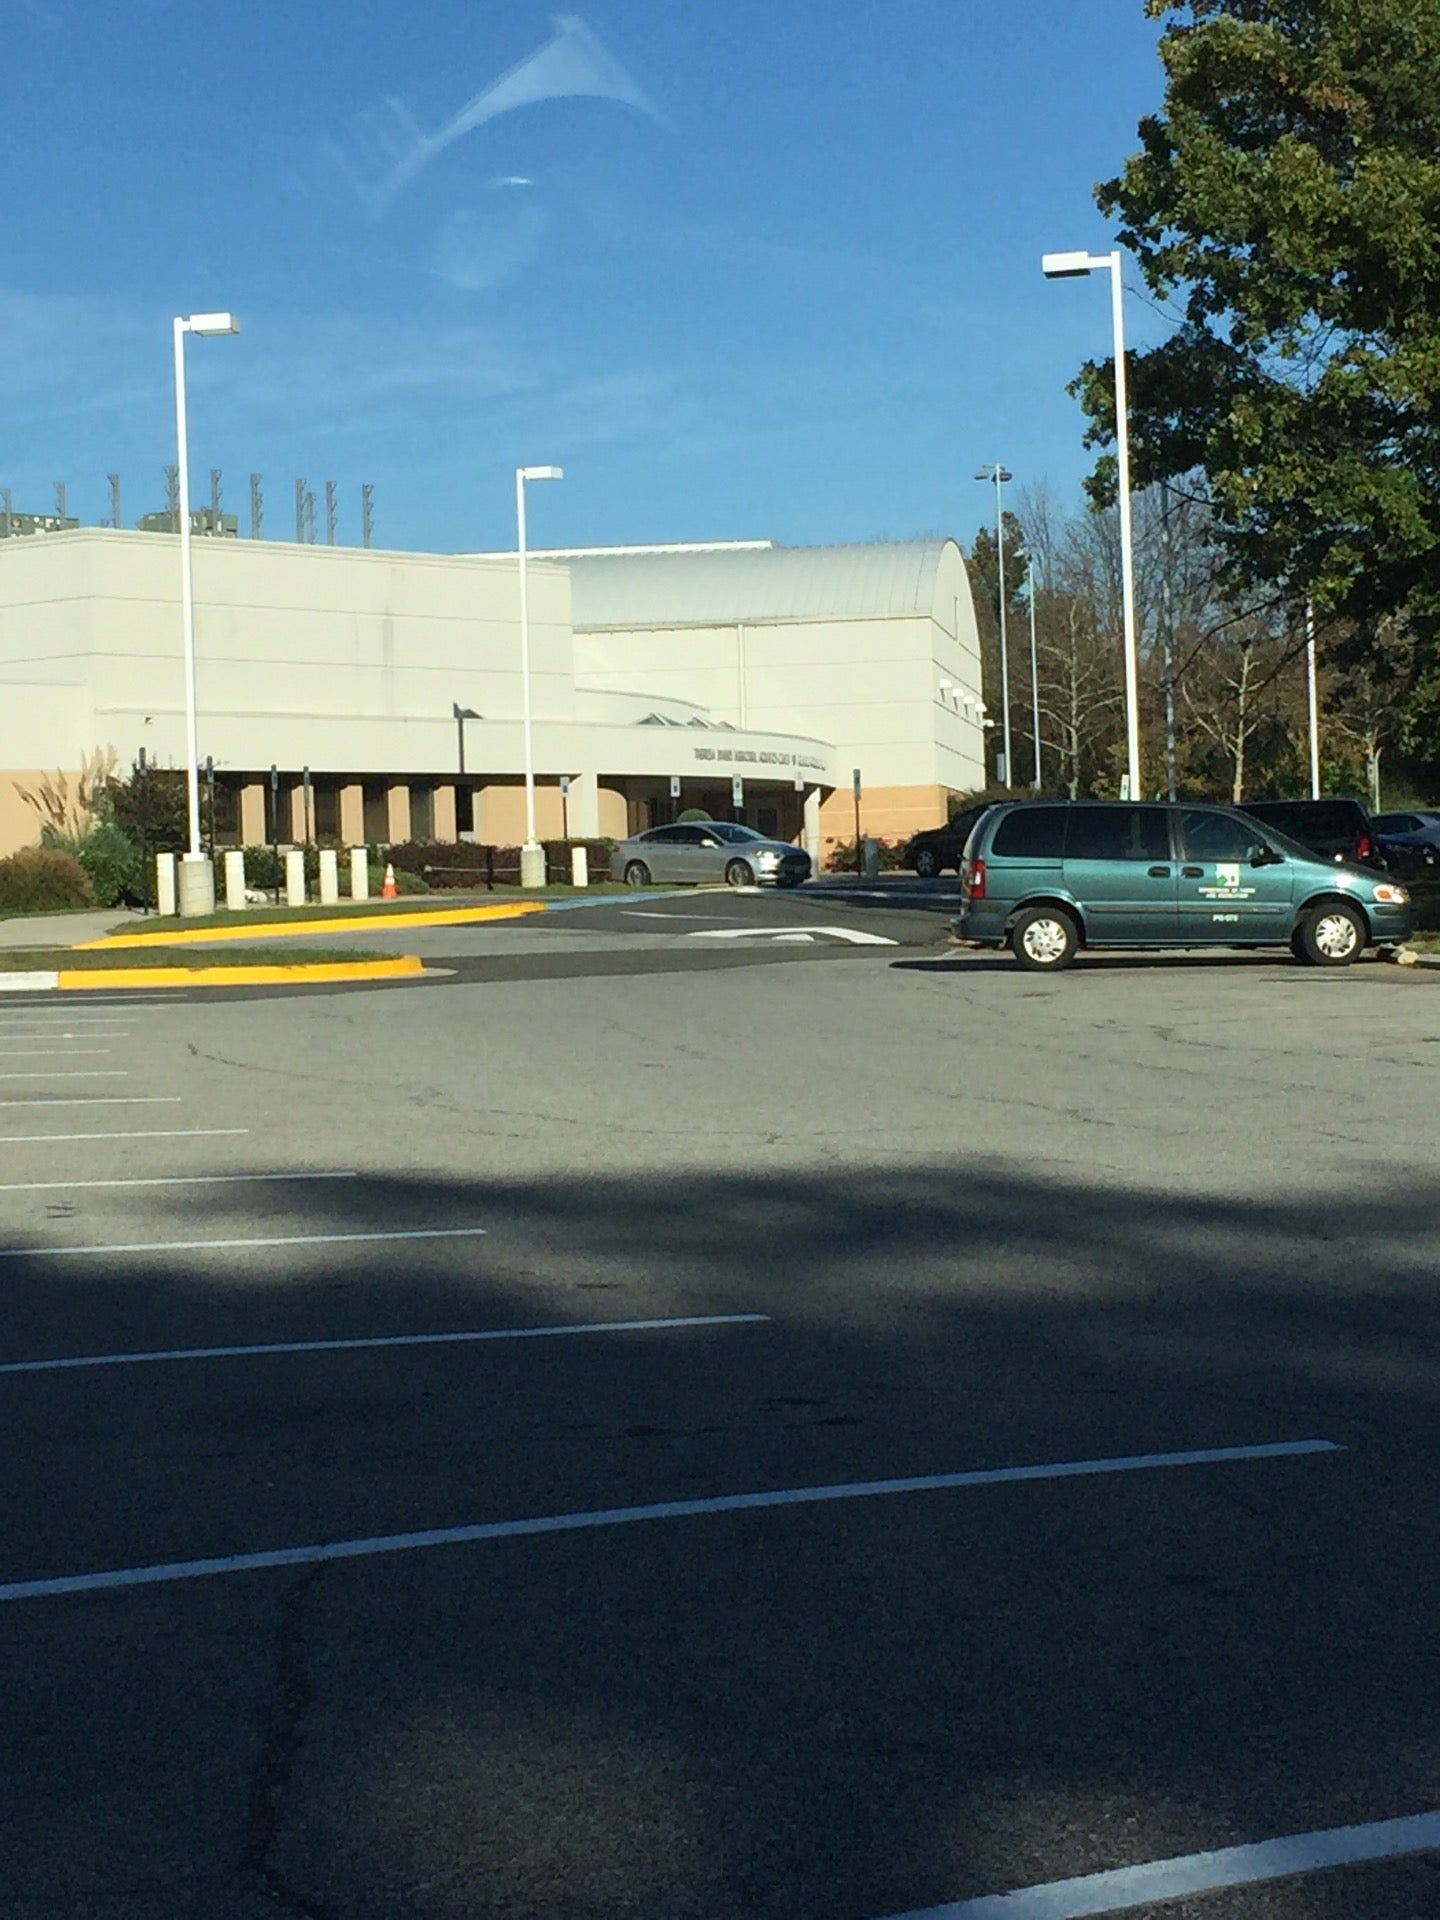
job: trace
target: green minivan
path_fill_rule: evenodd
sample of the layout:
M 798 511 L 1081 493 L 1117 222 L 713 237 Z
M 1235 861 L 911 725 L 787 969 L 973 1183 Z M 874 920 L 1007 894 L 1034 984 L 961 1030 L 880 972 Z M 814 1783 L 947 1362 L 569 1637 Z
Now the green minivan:
M 961 910 L 952 927 L 960 940 L 990 947 L 1009 947 L 1022 967 L 1049 972 L 1067 967 L 1082 947 L 1175 948 L 1288 946 L 1297 959 L 1316 966 L 1348 965 L 1369 946 L 1399 944 L 1414 930 L 1408 892 L 1382 871 L 1324 859 L 1279 831 L 1231 808 L 1212 805 L 1082 801 L 1006 803 L 993 807 L 978 821 L 967 842 L 961 872 Z

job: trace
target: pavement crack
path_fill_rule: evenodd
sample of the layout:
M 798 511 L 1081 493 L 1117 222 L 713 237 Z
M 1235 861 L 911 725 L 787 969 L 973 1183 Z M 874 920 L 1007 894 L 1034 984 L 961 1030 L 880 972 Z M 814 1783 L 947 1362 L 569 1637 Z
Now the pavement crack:
M 279 1606 L 273 1640 L 272 1692 L 263 1724 L 260 1748 L 251 1778 L 241 1839 L 240 1867 L 243 1878 L 285 1914 L 300 1916 L 300 1920 L 340 1920 L 337 1910 L 289 1885 L 274 1856 L 297 1758 L 304 1743 L 306 1721 L 315 1697 L 308 1666 L 310 1642 L 305 1615 L 308 1597 L 328 1570 L 323 1562 L 305 1569 L 285 1590 Z

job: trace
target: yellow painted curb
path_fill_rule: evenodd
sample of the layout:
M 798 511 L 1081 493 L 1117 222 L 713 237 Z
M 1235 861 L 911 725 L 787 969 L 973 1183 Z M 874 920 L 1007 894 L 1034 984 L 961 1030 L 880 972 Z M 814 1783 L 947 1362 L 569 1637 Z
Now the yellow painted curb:
M 363 932 L 392 927 L 410 928 L 467 924 L 526 916 L 547 910 L 543 902 L 523 902 L 505 905 L 357 915 L 339 918 L 273 922 L 244 922 L 231 926 L 150 933 L 108 935 L 90 942 L 76 943 L 73 951 L 93 951 L 144 947 L 218 943 L 345 932 Z
M 425 973 L 422 959 L 407 955 L 383 960 L 286 965 L 128 968 L 63 969 L 58 974 L 59 990 L 79 991 L 123 988 L 238 987 L 304 984 L 332 984 L 412 978 Z

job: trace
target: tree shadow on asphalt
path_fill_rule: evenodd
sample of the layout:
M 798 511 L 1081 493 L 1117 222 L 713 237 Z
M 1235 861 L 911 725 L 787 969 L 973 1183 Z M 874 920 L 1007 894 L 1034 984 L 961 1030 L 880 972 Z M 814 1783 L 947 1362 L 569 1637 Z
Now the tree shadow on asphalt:
M 214 1260 L 8 1261 L 6 1358 L 749 1311 L 771 1316 L 763 1327 L 30 1375 L 7 1382 L 6 1433 L 39 1490 L 12 1489 L 5 1578 L 777 1487 L 1321 1438 L 1344 1454 L 685 1519 L 351 1562 L 304 1576 L 270 1573 L 4 1608 L 14 1718 L 40 1745 L 6 1759 L 4 1788 L 35 1913 L 89 1913 L 76 1890 L 209 1873 L 213 1913 L 226 1875 L 258 1860 L 295 1912 L 342 1917 L 861 1920 L 1100 1867 L 1432 1807 L 1440 1678 L 1433 1652 L 1433 1439 L 1440 1410 L 1439 1187 L 1210 1199 L 939 1164 L 855 1173 L 337 1182 L 285 1200 L 291 1232 L 485 1227 L 487 1237 Z M 181 1781 L 232 1748 L 272 1794 L 271 1825 L 242 1847 L 230 1799 L 196 1810 Z M 213 1663 L 279 1634 L 273 1693 L 218 1723 Z M 1268 1911 L 1295 1920 L 1349 1920 L 1366 1905 L 1342 1873 L 1292 1883 Z M 1387 1866 L 1396 1915 L 1432 1910 L 1435 1865 Z M 45 1809 L 83 1807 L 58 1848 Z

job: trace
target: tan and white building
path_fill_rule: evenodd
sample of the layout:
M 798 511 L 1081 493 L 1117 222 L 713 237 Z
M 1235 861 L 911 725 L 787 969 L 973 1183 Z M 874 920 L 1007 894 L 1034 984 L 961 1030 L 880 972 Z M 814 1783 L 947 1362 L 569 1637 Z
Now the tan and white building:
M 530 665 L 540 837 L 619 837 L 693 806 L 813 844 L 854 835 L 852 775 L 861 773 L 863 831 L 894 838 L 944 819 L 947 798 L 983 783 L 984 737 L 975 621 L 963 560 L 953 541 L 791 549 L 764 544 L 532 554 L 529 561 Z M 214 770 L 216 840 L 221 844 L 475 839 L 513 845 L 524 839 L 522 692 L 516 555 L 447 556 L 202 538 L 194 543 L 199 757 Z M 178 538 L 166 534 L 83 529 L 0 540 L 0 855 L 36 837 L 39 824 L 16 790 L 57 769 L 73 778 L 95 750 L 113 750 L 119 764 L 184 765 L 185 747 Z

